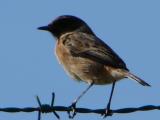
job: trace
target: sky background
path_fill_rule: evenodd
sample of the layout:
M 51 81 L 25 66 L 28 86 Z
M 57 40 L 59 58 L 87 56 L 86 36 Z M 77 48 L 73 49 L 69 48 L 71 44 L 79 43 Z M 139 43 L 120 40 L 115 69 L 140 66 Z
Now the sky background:
M 55 46 L 55 41 L 49 33 L 42 31 L 38 31 L 36 27 L 46 25 L 58 16 L 66 14 L 78 16 L 88 23 L 95 33 L 99 37 L 103 40 L 117 52 L 126 63 L 128 67 L 131 71 L 145 80 L 153 86 L 150 88 L 144 87 L 131 80 L 126 79 L 117 83 L 114 94 L 111 108 L 114 109 L 129 107 L 137 107 L 145 105 L 160 105 L 160 93 L 159 95 L 160 83 L 159 71 L 160 63 L 160 14 L 160 0 L 87 0 L 68 0 L 70 1 L 62 0 L 0 0 L 0 83 L 0 107 L 37 107 L 38 105 L 34 96 L 38 95 L 43 103 L 50 103 L 51 99 L 51 93 L 55 92 L 56 96 L 55 105 L 69 106 L 74 99 L 87 87 L 87 84 L 75 82 L 68 77 L 62 68 L 58 63 L 54 54 L 53 50 Z M 105 86 L 95 86 L 81 99 L 77 105 L 77 107 L 85 107 L 94 109 L 103 108 L 106 106 L 112 85 L 107 85 Z M 108 117 L 107 120 L 127 120 L 146 119 L 144 120 L 156 119 L 160 117 L 158 109 L 153 111 L 143 112 L 137 112 L 129 114 L 114 114 L 112 117 Z M 37 113 L 19 113 L 13 114 L 0 112 L 0 120 L 37 120 Z M 97 120 L 101 119 L 101 116 L 96 114 L 77 114 L 74 120 Z M 42 120 L 52 120 L 57 118 L 51 114 L 47 114 L 42 116 Z M 58 112 L 62 120 L 68 119 L 66 113 Z

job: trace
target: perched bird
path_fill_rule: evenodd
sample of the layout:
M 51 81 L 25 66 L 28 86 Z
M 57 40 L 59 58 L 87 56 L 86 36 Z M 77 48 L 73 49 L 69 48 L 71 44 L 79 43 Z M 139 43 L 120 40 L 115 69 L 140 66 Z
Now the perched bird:
M 55 37 L 56 41 L 56 54 L 58 59 L 60 63 L 64 68 L 67 73 L 74 79 L 79 81 L 83 81 L 89 84 L 89 85 L 72 104 L 71 107 L 75 108 L 77 101 L 88 91 L 90 87 L 96 84 L 97 85 L 112 84 L 112 89 L 107 107 L 106 108 L 106 115 L 108 115 L 110 108 L 111 101 L 115 85 L 115 82 L 120 80 L 124 78 L 128 78 L 136 81 L 142 85 L 145 86 L 151 86 L 143 80 L 131 73 L 122 59 L 105 43 L 95 35 L 95 34 L 87 24 L 81 19 L 77 17 L 69 15 L 64 15 L 57 18 L 52 22 L 46 26 L 40 27 L 37 29 L 48 31 Z

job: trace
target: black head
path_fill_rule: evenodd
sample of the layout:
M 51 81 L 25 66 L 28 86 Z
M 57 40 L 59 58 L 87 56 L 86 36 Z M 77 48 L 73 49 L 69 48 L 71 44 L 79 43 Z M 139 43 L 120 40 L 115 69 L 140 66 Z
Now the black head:
M 72 31 L 82 32 L 90 34 L 91 34 L 95 35 L 94 34 L 90 28 L 84 21 L 77 17 L 69 15 L 62 15 L 64 16 L 60 16 L 57 18 L 52 22 L 46 26 L 40 27 L 37 29 L 41 30 L 45 30 L 50 32 L 57 38 L 58 38 L 63 34 L 67 33 L 68 32 L 74 32 Z

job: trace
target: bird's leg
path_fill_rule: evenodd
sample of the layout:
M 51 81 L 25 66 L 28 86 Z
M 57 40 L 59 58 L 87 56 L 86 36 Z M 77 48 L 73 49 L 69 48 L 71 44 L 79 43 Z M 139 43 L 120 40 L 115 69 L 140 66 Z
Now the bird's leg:
M 70 108 L 72 109 L 73 113 L 71 116 L 70 111 L 71 110 L 68 111 L 69 117 L 69 118 L 73 118 L 76 114 L 76 105 L 77 103 L 84 94 L 93 86 L 94 82 L 93 82 L 91 83 L 90 83 L 88 87 L 75 99 L 69 107 Z
M 111 115 L 110 105 L 111 105 L 112 98 L 115 86 L 116 81 L 114 81 L 112 85 L 112 87 L 110 95 L 109 101 L 106 108 L 104 116 L 104 118 L 110 115 Z

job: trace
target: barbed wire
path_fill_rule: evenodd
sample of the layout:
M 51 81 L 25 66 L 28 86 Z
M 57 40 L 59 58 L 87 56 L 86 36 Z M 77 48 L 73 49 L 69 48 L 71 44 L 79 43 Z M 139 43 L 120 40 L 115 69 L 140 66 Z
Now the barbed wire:
M 11 113 L 20 112 L 33 112 L 37 111 L 38 113 L 38 120 L 41 120 L 41 114 L 44 113 L 53 113 L 58 120 L 60 120 L 60 116 L 56 113 L 59 111 L 60 112 L 67 112 L 69 115 L 70 119 L 71 117 L 69 113 L 74 111 L 73 110 L 73 109 L 69 107 L 63 106 L 54 106 L 54 103 L 55 95 L 56 94 L 52 93 L 52 99 L 51 104 L 42 104 L 40 101 L 39 97 L 37 96 L 36 98 L 39 106 L 37 107 L 30 107 L 18 108 L 14 107 L 0 108 L 0 112 L 7 112 Z M 110 110 L 110 112 L 109 116 L 111 116 L 116 113 L 123 114 L 135 112 L 140 111 L 145 111 L 156 110 L 160 110 L 160 106 L 150 105 L 145 105 L 147 106 L 136 107 L 130 108 L 132 107 L 127 108 L 123 108 L 114 110 Z M 75 112 L 78 113 L 93 113 L 103 115 L 105 114 L 105 110 L 107 109 L 96 109 L 80 108 L 75 108 Z M 74 117 L 73 115 L 72 118 Z

